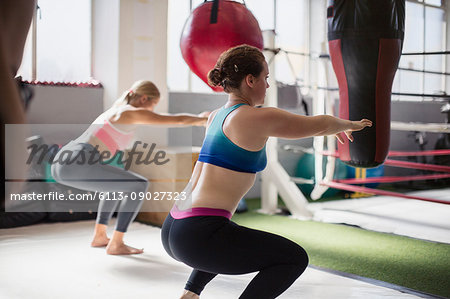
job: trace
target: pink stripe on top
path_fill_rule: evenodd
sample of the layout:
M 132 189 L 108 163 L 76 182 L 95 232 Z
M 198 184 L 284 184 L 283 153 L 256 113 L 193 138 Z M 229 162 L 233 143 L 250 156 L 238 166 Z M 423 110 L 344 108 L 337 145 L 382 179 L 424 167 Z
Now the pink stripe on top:
M 178 209 L 176 205 L 175 204 L 170 212 L 171 216 L 176 219 L 182 219 L 197 216 L 218 216 L 227 217 L 225 218 L 231 219 L 232 215 L 229 211 L 222 209 L 218 209 L 203 207 L 195 207 L 187 210 L 181 211 Z
M 124 150 L 133 138 L 133 132 L 123 132 L 114 127 L 107 119 L 102 126 L 93 134 L 98 138 L 107 146 L 111 153 L 114 153 L 119 150 Z

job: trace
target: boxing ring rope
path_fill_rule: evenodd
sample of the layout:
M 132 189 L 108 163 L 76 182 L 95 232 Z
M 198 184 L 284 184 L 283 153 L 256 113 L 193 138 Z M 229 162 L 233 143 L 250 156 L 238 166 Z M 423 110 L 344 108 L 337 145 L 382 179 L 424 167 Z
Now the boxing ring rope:
M 450 99 L 450 95 L 436 94 L 426 94 L 410 93 L 394 92 L 390 93 L 393 95 L 406 96 L 425 97 L 430 98 L 437 98 Z
M 427 124 L 423 123 L 411 123 L 413 122 L 407 123 L 403 122 L 391 121 L 391 128 L 392 130 L 403 131 L 420 131 L 424 132 L 445 133 L 450 133 L 450 124 L 428 123 Z
M 450 166 L 445 166 L 432 164 L 428 164 L 413 162 L 402 161 L 386 159 L 383 165 L 398 167 L 406 168 L 423 170 L 427 170 L 443 172 L 449 172 L 450 174 Z
M 400 55 L 415 55 L 419 56 L 428 55 L 445 55 L 450 54 L 450 51 L 439 51 L 435 52 L 417 52 L 403 53 Z
M 308 53 L 291 51 L 280 48 L 273 48 L 265 47 L 264 50 L 275 54 L 270 58 L 269 65 L 276 55 L 280 53 L 284 53 L 288 64 L 294 78 L 296 82 L 302 81 L 297 78 L 294 71 L 294 68 L 290 59 L 289 58 L 289 54 L 298 55 L 306 57 L 313 60 L 322 59 L 326 60 L 330 60 L 330 55 L 326 53 Z M 450 95 L 442 94 L 424 94 L 414 93 L 392 92 L 391 95 L 406 96 L 410 96 L 431 98 L 435 98 L 450 99 Z M 438 72 L 434 71 L 422 70 L 407 68 L 403 68 L 399 67 L 398 70 L 410 71 L 417 72 L 435 74 L 446 76 L 450 76 L 450 73 L 444 72 Z M 300 87 L 305 87 L 315 89 L 322 89 L 330 91 L 339 91 L 339 88 L 335 87 L 314 86 L 301 84 L 303 85 L 297 85 Z M 402 55 L 429 55 L 450 54 L 450 51 L 445 51 L 441 52 L 434 52 L 412 53 L 402 53 Z
M 303 183 L 310 184 L 316 182 L 311 195 L 312 200 L 320 198 L 329 187 L 339 189 L 356 192 L 361 192 L 369 194 L 393 196 L 445 204 L 449 204 L 450 202 L 442 200 L 413 196 L 395 192 L 351 185 L 351 184 L 374 183 L 389 183 L 407 181 L 432 180 L 450 178 L 450 166 L 446 166 L 386 159 L 384 165 L 389 166 L 443 172 L 445 174 L 418 175 L 401 177 L 397 176 L 359 179 L 333 180 L 335 168 L 335 159 L 339 158 L 337 152 L 324 150 L 325 137 L 314 137 L 313 149 L 303 149 L 299 151 L 313 153 L 315 157 L 315 180 L 300 178 L 289 177 L 279 162 L 277 155 L 272 167 L 268 166 L 273 170 L 266 172 L 288 179 L 290 183 Z M 340 89 L 334 87 L 323 87 L 330 86 L 329 69 L 330 54 L 293 52 L 273 47 L 274 43 L 263 49 L 272 54 L 268 60 L 273 69 L 274 57 L 281 52 L 285 54 L 287 62 L 298 87 L 306 87 L 317 92 L 317 101 L 313 101 L 313 115 L 322 114 L 334 115 L 334 102 L 332 94 Z M 295 217 L 307 217 L 311 215 L 307 208 L 307 201 L 301 191 L 295 192 L 291 185 L 285 187 L 280 181 L 275 185 L 267 187 L 270 191 L 262 191 L 262 210 L 272 211 L 276 210 L 276 200 L 273 199 L 278 191 L 283 198 L 288 197 L 287 207 Z M 287 54 L 301 55 L 313 60 L 319 60 L 321 64 L 319 70 L 321 80 L 316 86 L 297 83 L 303 81 L 297 77 L 292 63 Z M 450 133 L 450 124 L 428 123 L 419 123 L 391 121 L 391 129 L 401 131 L 416 131 L 440 133 Z M 450 150 L 430 150 L 432 151 L 413 152 L 390 151 L 388 157 L 415 156 L 450 155 Z M 392 92 L 391 95 L 406 96 L 412 96 L 444 101 L 450 99 L 450 95 L 440 94 L 423 94 Z M 403 53 L 401 55 L 433 55 L 450 54 L 450 50 L 441 52 Z M 326 139 L 328 149 L 335 149 L 336 143 L 335 137 Z M 323 155 L 327 156 L 325 175 L 323 172 Z M 425 70 L 403 69 L 407 71 L 412 71 L 424 73 L 429 73 Z M 296 204 L 292 201 L 296 193 L 298 202 L 300 198 L 300 204 Z M 267 197 L 267 192 L 272 192 L 270 205 Z M 447 77 L 450 73 L 438 73 Z M 291 150 L 294 148 L 288 149 L 286 145 L 283 149 Z
M 437 165 L 433 164 L 428 164 L 415 162 L 401 161 L 397 160 L 385 159 L 384 165 L 396 167 L 408 168 L 413 169 L 426 170 L 442 172 L 450 172 L 450 166 Z M 446 155 L 450 155 L 450 150 L 429 150 L 431 151 L 415 152 L 389 151 L 388 158 L 393 156 L 397 157 L 414 156 L 425 156 Z M 282 149 L 295 152 L 307 152 L 311 154 L 311 150 L 305 151 L 304 147 L 290 146 L 284 146 Z M 330 156 L 337 158 L 339 157 L 338 151 L 321 151 L 319 155 Z
M 440 94 L 429 94 L 409 93 L 395 92 L 391 92 L 392 95 L 405 96 L 421 97 L 430 98 L 441 99 L 443 99 L 438 101 L 441 101 L 450 100 L 450 95 Z M 339 91 L 339 89 L 335 87 L 331 87 L 317 86 L 300 84 L 299 83 L 298 87 L 303 87 L 310 88 L 316 90 L 338 91 Z
M 421 156 L 446 155 L 450 155 L 450 150 L 426 150 L 422 151 L 389 151 L 388 157 L 389 156 L 390 157 L 400 156 L 404 157 L 409 156 Z
M 429 74 L 433 74 L 449 76 L 450 74 L 450 73 L 442 72 L 432 71 L 416 69 L 406 68 L 399 67 L 398 70 L 409 71 L 413 72 L 417 72 Z
M 352 185 L 350 184 L 379 183 L 389 183 L 407 181 L 432 180 L 450 178 L 450 166 L 420 163 L 387 159 L 383 164 L 389 166 L 415 169 L 445 172 L 444 174 L 415 175 L 409 176 L 374 177 L 361 179 L 359 178 L 332 180 L 329 177 L 320 181 L 319 185 L 354 192 L 360 192 L 368 194 L 383 195 L 399 197 L 446 204 L 450 204 L 450 201 L 441 200 L 407 195 L 401 193 Z M 429 156 L 444 155 L 450 155 L 450 150 L 428 150 L 426 151 L 390 151 L 387 157 Z M 285 145 L 282 149 L 297 153 L 301 152 L 310 153 L 314 153 L 314 149 L 310 149 L 299 146 Z M 293 182 L 306 184 L 311 183 L 315 181 L 301 178 L 290 178 Z M 338 151 L 323 151 L 319 154 L 326 156 L 339 157 Z
M 334 180 L 334 182 L 346 184 L 354 184 L 377 183 L 389 183 L 398 182 L 411 181 L 430 180 L 450 178 L 450 173 L 448 174 L 435 174 L 425 175 L 403 176 L 386 176 L 378 177 L 362 178 L 342 179 Z
M 361 192 L 380 195 L 389 195 L 399 197 L 406 197 L 401 193 L 380 191 L 376 189 L 370 190 L 370 188 L 347 185 L 348 184 L 337 183 L 332 179 L 334 175 L 334 167 L 330 167 L 329 163 L 327 163 L 327 169 L 324 177 L 321 180 L 322 172 L 322 159 L 321 153 L 329 157 L 333 157 L 338 158 L 337 153 L 327 153 L 323 150 L 323 146 L 316 147 L 316 136 L 314 146 L 315 158 L 315 182 L 320 182 L 315 184 L 313 191 L 311 194 L 311 199 L 316 200 L 320 198 L 329 187 L 350 191 Z M 416 131 L 440 133 L 450 133 L 450 124 L 428 123 L 410 123 L 391 121 L 391 129 L 402 131 Z M 450 172 L 450 167 L 437 165 L 387 159 L 383 164 L 389 166 L 433 171 Z M 403 179 L 398 178 L 390 178 L 380 182 L 427 179 L 439 179 L 448 178 L 448 175 L 431 175 L 427 178 L 415 177 L 407 177 Z M 407 96 L 415 96 L 435 98 L 450 99 L 450 96 L 446 95 L 400 93 L 393 92 L 391 94 Z M 439 152 L 429 151 L 426 153 L 406 153 L 407 156 L 438 155 L 442 154 L 446 155 L 450 154 L 450 151 L 443 151 Z M 448 204 L 449 202 L 426 198 L 408 196 L 407 198 Z M 390 156 L 402 156 L 406 152 L 392 152 Z M 322 88 L 328 92 L 337 91 L 339 88 Z M 329 84 L 321 84 L 325 86 L 329 86 Z M 316 150 L 323 152 L 318 154 Z M 329 149 L 334 147 L 327 146 Z M 318 168 L 319 172 L 317 173 Z
M 445 204 L 450 204 L 450 201 L 428 198 L 423 197 L 404 194 L 390 191 L 370 188 L 339 183 L 332 181 L 328 182 L 322 181 L 321 184 L 334 188 L 349 191 L 356 192 L 360 192 L 368 194 L 382 195 L 387 196 L 399 197 L 418 200 L 431 202 Z
M 388 157 L 397 157 L 418 156 L 431 156 L 446 155 L 450 155 L 450 149 L 444 149 L 442 150 L 435 150 L 413 151 L 389 151 Z M 295 153 L 306 153 L 313 154 L 314 150 L 311 148 L 306 148 L 301 146 L 295 145 L 286 145 L 281 148 L 287 151 L 291 151 Z M 339 157 L 338 152 L 336 151 L 328 151 L 326 150 L 321 153 L 324 155 L 331 155 L 335 157 Z
M 450 54 L 450 51 L 439 51 L 435 52 L 411 52 L 403 53 L 400 55 L 405 56 L 409 56 L 414 55 L 418 56 L 429 55 L 445 55 Z M 310 57 L 317 57 L 322 55 L 323 54 L 311 53 L 307 53 L 294 51 L 286 50 L 279 48 L 277 48 L 278 51 L 282 51 L 288 53 L 288 54 L 292 54 Z M 273 49 L 265 48 L 263 49 L 266 50 L 271 50 Z

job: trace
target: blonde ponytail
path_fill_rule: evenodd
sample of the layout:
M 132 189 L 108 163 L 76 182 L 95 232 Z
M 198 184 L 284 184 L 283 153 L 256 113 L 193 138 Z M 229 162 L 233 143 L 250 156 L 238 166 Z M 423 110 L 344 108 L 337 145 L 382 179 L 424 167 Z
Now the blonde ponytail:
M 130 91 L 126 91 L 114 102 L 112 107 L 116 107 L 123 106 L 129 103 L 130 99 L 131 101 Z
M 126 91 L 114 102 L 113 107 L 117 107 L 126 105 L 130 103 L 134 99 L 141 95 L 145 95 L 151 99 L 156 99 L 160 97 L 160 93 L 154 82 L 141 80 L 135 82 L 130 89 Z

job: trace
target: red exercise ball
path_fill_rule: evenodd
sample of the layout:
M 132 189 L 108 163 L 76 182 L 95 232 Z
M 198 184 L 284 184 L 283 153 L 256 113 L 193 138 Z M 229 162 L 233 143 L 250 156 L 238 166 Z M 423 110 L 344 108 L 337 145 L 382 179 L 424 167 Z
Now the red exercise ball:
M 235 1 L 219 0 L 213 1 L 206 1 L 195 9 L 188 18 L 184 26 L 180 42 L 181 49 L 183 58 L 194 73 L 209 86 L 207 78 L 207 74 L 215 65 L 221 53 L 232 47 L 243 44 L 247 44 L 263 50 L 263 37 L 258 22 L 251 12 L 247 9 L 245 5 Z M 210 87 L 217 92 L 224 91 L 221 87 Z

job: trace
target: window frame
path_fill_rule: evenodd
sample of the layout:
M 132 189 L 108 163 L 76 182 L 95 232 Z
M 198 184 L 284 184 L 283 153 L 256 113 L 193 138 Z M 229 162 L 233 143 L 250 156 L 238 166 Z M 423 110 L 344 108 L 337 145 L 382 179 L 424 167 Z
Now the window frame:
M 39 0 L 36 0 L 36 7 L 34 11 L 28 35 L 26 40 L 30 39 L 31 45 L 31 82 L 40 82 L 38 77 L 37 66 L 37 59 L 38 61 L 37 52 L 37 32 L 38 24 L 37 19 L 41 12 L 39 5 Z M 93 52 L 94 39 L 93 29 L 94 19 L 93 12 L 94 0 L 89 0 L 90 4 L 90 20 L 91 24 L 89 58 L 89 76 L 83 82 L 93 81 L 94 51 Z M 51 82 L 66 83 L 71 83 L 69 82 L 64 82 L 64 80 L 55 80 Z
M 422 7 L 423 13 L 423 26 L 422 46 L 423 52 L 427 52 L 426 47 L 427 21 L 427 8 L 436 8 L 443 11 L 444 19 L 444 24 L 447 26 L 443 26 L 443 39 L 442 43 L 443 47 L 440 51 L 447 51 L 446 46 L 450 37 L 448 29 L 450 28 L 446 23 L 448 19 L 448 13 L 446 0 L 441 0 L 441 5 L 435 5 L 427 3 L 423 0 L 405 0 L 408 2 L 423 6 Z M 408 68 L 403 67 L 398 69 L 396 77 L 398 76 L 398 90 L 392 91 L 401 93 L 409 91 L 403 90 L 400 82 L 400 78 L 403 74 L 414 73 L 418 73 L 421 83 L 420 89 L 421 89 L 420 94 L 427 94 L 426 91 L 427 72 L 433 72 L 433 70 L 427 69 L 426 55 L 420 56 L 422 67 L 421 69 L 415 68 L 408 70 Z M 446 74 L 440 74 L 441 78 L 440 88 L 444 93 L 448 90 L 450 86 L 447 86 Z M 442 73 L 448 73 L 447 66 L 449 59 L 448 55 L 443 55 L 441 70 Z M 410 99 L 410 96 L 401 96 L 400 94 L 399 99 Z M 421 51 L 413 50 L 415 52 L 419 52 Z M 402 50 L 406 53 L 410 52 Z M 414 101 L 418 98 L 413 99 Z

